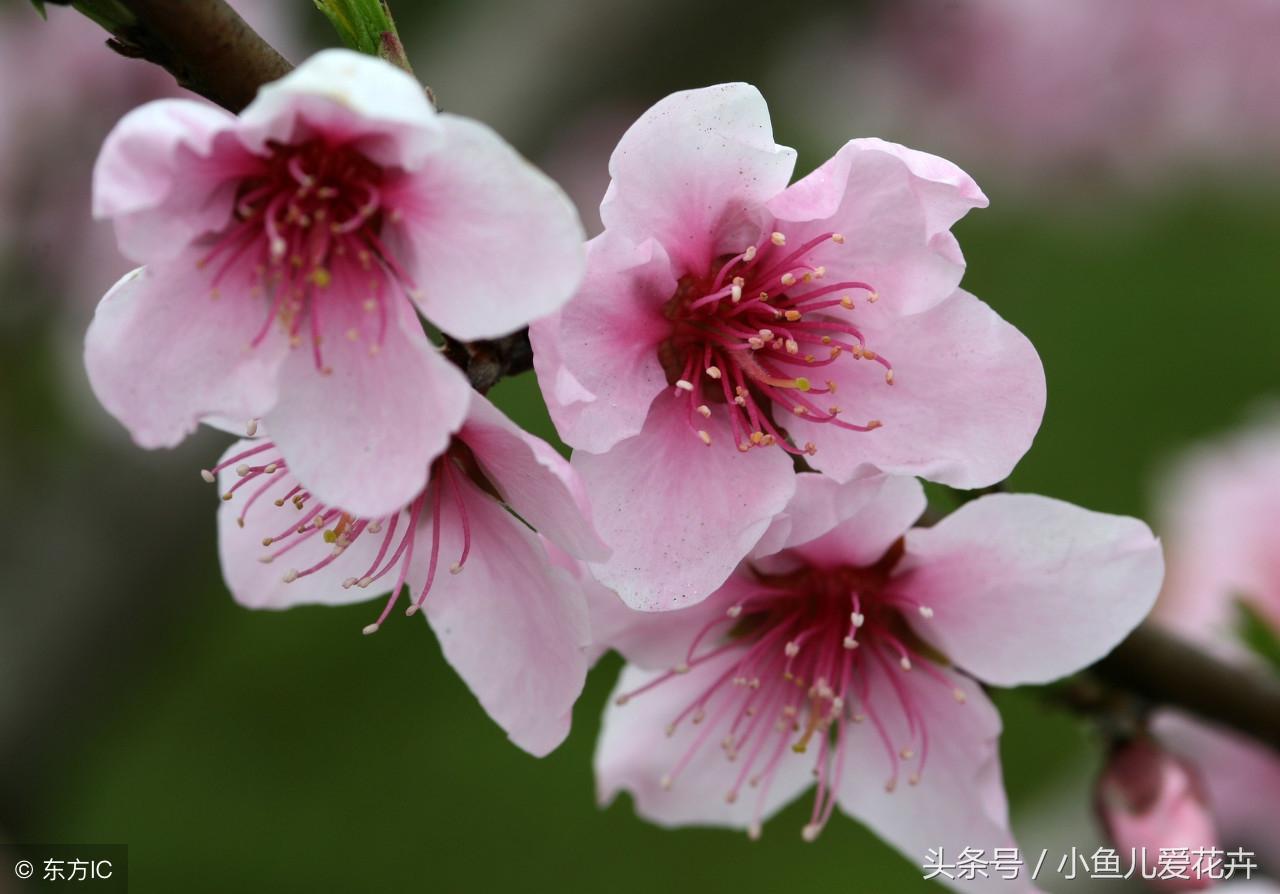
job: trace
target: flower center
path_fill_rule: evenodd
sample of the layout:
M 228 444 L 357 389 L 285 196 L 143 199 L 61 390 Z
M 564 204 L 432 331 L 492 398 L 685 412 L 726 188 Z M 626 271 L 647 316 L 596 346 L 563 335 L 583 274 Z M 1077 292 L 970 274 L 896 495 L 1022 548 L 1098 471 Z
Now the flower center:
M 909 611 L 931 618 L 932 609 L 885 585 L 904 548 L 900 539 L 875 566 L 820 569 L 806 566 L 785 575 L 757 574 L 758 590 L 703 626 L 692 639 L 684 662 L 641 687 L 616 698 L 618 706 L 723 655 L 733 656 L 718 676 L 675 716 L 665 730 L 672 737 L 686 721 L 702 728 L 660 783 L 668 790 L 713 734 L 722 734 L 719 744 L 729 762 L 742 762 L 725 800 L 736 803 L 745 784 L 758 789 L 755 816 L 748 833 L 757 838 L 770 787 L 786 755 L 816 751 L 813 770 L 818 786 L 811 816 L 802 833 L 807 841 L 815 839 L 832 814 L 844 770 L 847 726 L 869 720 L 887 753 L 891 770 L 884 787 L 893 792 L 904 770 L 911 785 L 917 784 L 928 760 L 929 736 L 925 714 L 898 675 L 915 672 L 950 690 L 957 701 L 964 702 L 965 694 L 935 665 L 946 660 L 916 636 L 904 618 Z M 902 712 L 909 740 L 895 743 L 883 712 L 887 703 Z M 868 697 L 872 683 L 891 686 L 891 692 Z
M 231 502 L 242 489 L 248 493 L 236 522 L 243 528 L 250 512 L 283 511 L 280 533 L 262 538 L 265 551 L 258 560 L 269 565 L 309 543 L 313 554 L 320 541 L 332 547 L 318 560 L 307 566 L 290 568 L 282 577 L 286 584 L 310 576 L 341 560 L 344 554 L 359 538 L 378 538 L 375 558 L 363 571 L 344 580 L 341 586 L 367 588 L 393 571 L 397 572 L 387 603 L 377 619 L 362 630 L 371 635 L 386 621 L 404 586 L 414 559 L 419 525 L 429 513 L 431 521 L 431 538 L 427 577 L 419 594 L 405 609 L 410 617 L 422 608 L 433 585 L 440 562 L 442 512 L 444 501 L 453 501 L 462 535 L 461 555 L 448 567 L 451 574 L 461 573 L 471 552 L 471 529 L 463 491 L 464 477 L 496 497 L 496 493 L 465 444 L 456 440 L 433 463 L 426 488 L 403 509 L 379 518 L 363 518 L 322 502 L 289 475 L 286 462 L 272 442 L 265 441 L 225 459 L 215 467 L 200 471 L 206 482 L 215 482 L 217 473 L 232 467 L 239 479 L 221 495 L 223 500 Z
M 225 281 L 247 270 L 249 291 L 264 298 L 267 314 L 249 346 L 259 346 L 275 325 L 282 329 L 295 348 L 310 338 L 316 368 L 326 375 L 332 371 L 324 362 L 322 348 L 323 316 L 338 310 L 328 301 L 358 301 L 368 320 L 352 326 L 350 313 L 338 313 L 350 341 L 368 340 L 370 354 L 377 354 L 384 340 L 393 291 L 411 295 L 416 288 L 378 236 L 385 220 L 397 221 L 400 213 L 387 207 L 386 187 L 394 175 L 349 146 L 332 146 L 317 138 L 297 145 L 269 144 L 270 153 L 238 183 L 232 223 L 215 238 L 197 266 L 215 265 L 211 286 L 215 299 Z
M 868 348 L 860 330 L 841 316 L 855 309 L 854 293 L 863 293 L 870 303 L 879 298 L 872 285 L 857 281 L 825 282 L 826 270 L 813 258 L 819 249 L 845 243 L 842 234 L 828 232 L 795 247 L 789 246 L 785 234 L 775 230 L 739 254 L 718 259 L 715 272 L 705 277 L 684 276 L 665 309 L 673 331 L 658 353 L 677 397 L 687 401 L 689 428 L 708 445 L 712 437 L 699 421 L 712 416 L 711 404 L 723 404 L 739 451 L 776 445 L 793 454 L 814 454 L 814 444 L 795 445 L 775 418 L 775 407 L 804 419 L 854 431 L 870 431 L 882 425 L 877 419 L 859 425 L 840 418 L 841 408 L 828 399 L 837 392 L 834 380 L 816 384 L 810 376 L 843 358 L 874 361 L 884 367 L 886 383 L 892 384 L 894 373 L 890 361 Z

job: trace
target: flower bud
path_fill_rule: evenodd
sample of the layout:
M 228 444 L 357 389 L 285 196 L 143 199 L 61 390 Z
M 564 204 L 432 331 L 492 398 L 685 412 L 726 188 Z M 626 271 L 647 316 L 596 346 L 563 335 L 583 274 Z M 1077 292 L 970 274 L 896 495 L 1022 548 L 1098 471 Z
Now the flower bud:
M 1218 847 L 1218 835 L 1205 790 L 1195 766 L 1166 750 L 1151 738 L 1139 738 L 1119 746 L 1112 752 L 1098 781 L 1095 793 L 1095 806 L 1106 833 L 1121 855 L 1145 853 L 1148 865 L 1155 866 L 1162 848 L 1185 848 L 1193 854 L 1196 849 Z M 1188 878 L 1161 878 L 1147 881 L 1153 889 L 1166 891 L 1202 890 L 1211 886 L 1211 879 L 1198 877 L 1194 871 L 1187 871 Z

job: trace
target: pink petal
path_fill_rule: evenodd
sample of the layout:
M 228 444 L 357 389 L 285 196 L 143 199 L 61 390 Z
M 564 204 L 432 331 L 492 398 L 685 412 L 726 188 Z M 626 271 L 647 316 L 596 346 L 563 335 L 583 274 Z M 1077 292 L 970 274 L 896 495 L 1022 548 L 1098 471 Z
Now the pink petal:
M 362 533 L 338 558 L 317 571 L 286 582 L 286 574 L 308 570 L 332 555 L 335 546 L 325 541 L 323 534 L 314 534 L 268 564 L 261 559 L 289 545 L 295 538 L 264 547 L 263 538 L 279 536 L 306 515 L 289 502 L 278 508 L 273 501 L 284 498 L 299 482 L 292 474 L 284 470 L 269 478 L 265 475 L 240 487 L 230 501 L 221 501 L 218 510 L 218 545 L 224 579 L 236 601 L 249 608 L 284 609 L 303 604 L 338 605 L 364 601 L 377 593 L 357 587 L 343 588 L 343 581 L 360 575 L 371 566 L 384 537 L 377 533 Z M 226 494 L 240 479 L 232 467 L 219 474 L 219 493 Z M 258 442 L 241 440 L 224 452 L 225 459 L 252 447 Z M 279 451 L 269 451 L 245 461 L 260 466 L 279 456 Z M 248 505 L 248 501 L 270 480 L 270 487 Z M 384 589 L 393 581 L 384 577 Z
M 488 495 L 468 481 L 461 485 L 471 539 L 470 556 L 458 574 L 450 574 L 447 567 L 463 553 L 462 522 L 452 492 L 442 494 L 439 566 L 425 603 L 425 611 L 446 657 L 492 717 L 518 746 L 539 757 L 551 751 L 564 739 L 570 727 L 572 706 L 583 688 L 588 661 L 586 647 L 589 636 L 585 602 L 572 577 L 553 565 L 535 535 Z M 410 577 L 411 594 L 416 600 L 428 574 L 432 521 L 428 510 L 417 540 Z
M 835 565 L 873 565 L 888 549 L 923 513 L 927 502 L 921 485 L 915 478 L 871 474 L 843 484 L 820 474 L 798 474 L 796 478 L 796 493 L 753 551 L 754 555 L 763 557 L 786 549 L 794 549 L 820 567 Z
M 86 337 L 85 362 L 92 389 L 104 407 L 127 427 L 138 445 L 149 448 L 176 446 L 204 417 L 220 415 L 244 421 L 263 415 L 277 399 L 276 374 L 287 350 L 283 339 L 269 338 L 254 349 L 249 346 L 264 317 L 261 303 L 250 297 L 247 288 L 227 288 L 216 298 L 212 297 L 207 277 L 196 269 L 196 257 L 187 253 L 162 266 L 141 268 L 126 275 L 102 298 Z
M 1273 866 L 1280 857 L 1280 824 L 1276 824 L 1275 805 L 1280 802 L 1280 755 L 1241 736 L 1200 722 L 1178 712 L 1163 710 L 1153 716 L 1152 727 L 1160 742 L 1195 765 L 1208 789 L 1210 804 L 1221 839 L 1228 848 L 1246 847 L 1256 850 L 1264 865 Z
M 920 750 L 905 763 L 892 793 L 885 788 L 892 771 L 889 754 L 870 720 L 849 727 L 847 767 L 838 794 L 839 805 L 918 866 L 926 865 L 930 849 L 942 848 L 944 861 L 954 863 L 965 847 L 980 849 L 988 860 L 996 847 L 1015 848 L 1009 827 L 998 745 L 1001 728 L 1000 716 L 980 687 L 963 676 L 947 673 L 952 685 L 965 693 L 965 703 L 957 702 L 950 687 L 920 673 L 899 673 L 896 679 L 929 732 L 928 758 L 915 786 L 907 778 L 917 765 Z M 860 700 L 857 710 L 865 714 L 877 713 L 895 747 L 914 740 L 887 670 L 868 661 L 870 708 Z M 1030 870 L 1024 867 L 1017 880 L 1006 880 L 994 871 L 973 881 L 949 881 L 942 875 L 934 880 L 960 891 L 1024 892 L 1036 890 L 1029 879 Z
M 659 346 L 671 328 L 661 309 L 676 291 L 676 281 L 662 247 L 651 239 L 639 246 L 605 235 L 592 240 L 587 247 L 587 277 L 571 302 L 555 316 L 536 322 L 530 328 L 535 366 L 546 402 L 561 438 L 575 448 L 600 453 L 641 430 L 655 396 L 668 386 L 658 355 Z
M 884 368 L 874 361 L 852 359 L 846 354 L 821 373 L 836 382 L 839 391 L 825 399 L 841 408 L 844 420 L 860 423 L 875 419 L 884 426 L 867 433 L 842 430 L 830 425 L 791 416 L 785 423 L 798 442 L 812 441 L 818 449 L 810 464 L 835 478 L 846 481 L 867 464 L 891 473 L 916 475 L 953 486 L 969 488 L 989 485 L 1006 477 L 1031 444 L 1041 421 L 1045 404 L 1045 372 L 1031 342 L 981 301 L 964 291 L 959 291 L 927 312 L 893 321 L 880 317 L 885 326 L 862 326 L 868 347 L 893 363 L 893 385 L 886 384 Z
M 639 611 L 628 606 L 616 593 L 597 583 L 585 585 L 591 622 L 592 640 L 602 651 L 610 648 L 617 651 L 631 664 L 646 670 L 668 670 L 687 661 L 690 647 L 699 633 L 708 625 L 723 619 L 725 624 L 717 631 L 724 635 L 732 626 L 727 610 L 760 590 L 760 584 L 745 567 L 740 567 L 709 597 L 696 605 L 662 612 Z M 713 638 L 703 640 L 708 644 L 714 642 Z
M 996 494 L 970 502 L 933 527 L 910 530 L 895 587 L 934 611 L 931 620 L 911 619 L 918 632 L 962 668 L 989 683 L 1006 686 L 1048 682 L 1085 667 L 1107 654 L 1148 614 L 1160 587 L 1164 567 L 1159 543 L 1144 523 L 1132 518 L 1092 512 L 1061 501 L 1033 495 Z
M 473 394 L 464 426 L 457 435 L 471 450 L 484 473 L 495 486 L 509 507 L 543 536 L 578 558 L 605 559 L 610 551 L 596 534 L 591 521 L 589 501 L 576 472 L 550 445 L 516 425 L 482 395 Z
M 293 472 L 321 499 L 362 517 L 378 517 L 409 503 L 425 487 L 431 462 L 447 447 L 451 435 L 463 422 L 471 392 L 465 377 L 430 344 L 407 301 L 393 302 L 392 317 L 378 354 L 370 354 L 377 337 L 368 333 L 358 299 L 335 293 L 331 301 L 313 301 L 311 310 L 323 319 L 322 363 L 333 371 L 325 375 L 318 369 L 309 343 L 292 349 L 281 370 L 281 399 L 265 419 L 267 427 L 286 457 Z M 348 330 L 361 333 L 356 341 L 345 336 Z
M 113 219 L 121 252 L 135 261 L 153 263 L 174 257 L 199 235 L 222 228 L 230 218 L 234 192 L 228 179 L 245 162 L 245 153 L 233 144 L 219 143 L 218 137 L 235 127 L 235 118 L 220 109 L 192 100 L 166 99 L 148 103 L 125 115 L 108 136 L 94 166 L 93 211 L 95 217 Z
M 741 769 L 741 764 L 728 761 L 718 744 L 724 738 L 733 717 L 717 718 L 715 700 L 708 706 L 708 719 L 704 725 L 692 725 L 687 718 L 672 737 L 666 734 L 666 727 L 740 656 L 731 651 L 636 697 L 621 707 L 614 702 L 618 695 L 636 690 L 657 675 L 631 666 L 625 667 L 606 709 L 595 756 L 597 799 L 605 806 L 623 790 L 632 794 L 637 814 L 663 826 L 712 825 L 743 829 L 750 827 L 759 806 L 761 819 L 767 819 L 812 785 L 813 758 L 785 753 L 762 806 L 759 802 L 760 790 L 743 784 L 740 796 L 732 805 L 725 800 Z M 708 736 L 685 768 L 676 776 L 669 790 L 662 788 L 662 778 L 670 773 L 699 736 Z
M 263 87 L 254 101 L 242 112 L 238 133 L 243 144 L 255 153 L 266 153 L 269 142 L 294 143 L 320 135 L 331 144 L 358 143 L 361 152 L 379 164 L 410 170 L 419 168 L 442 139 L 437 115 L 420 84 L 409 74 L 380 59 L 345 49 L 327 49 L 315 54 L 283 78 Z
M 836 251 L 829 247 L 820 256 L 829 278 L 869 282 L 878 291 L 888 310 L 902 315 L 920 312 L 947 298 L 960 283 L 965 263 L 950 228 L 972 208 L 988 205 L 986 197 L 969 176 L 945 159 L 877 139 L 856 139 L 846 144 L 829 161 L 770 201 L 769 206 L 791 243 L 798 244 L 829 231 L 844 235 L 845 242 Z
M 610 159 L 611 184 L 600 209 L 605 228 L 638 244 L 651 237 L 659 240 L 679 271 L 705 275 L 712 260 L 726 248 L 718 243 L 726 231 L 757 215 L 757 207 L 784 189 L 791 178 L 795 160 L 795 151 L 775 144 L 767 105 L 757 89 L 747 84 L 731 83 L 671 94 L 653 106 L 625 133 Z
M 643 431 L 601 455 L 578 452 L 571 459 L 591 497 L 598 532 L 613 551 L 609 560 L 591 565 L 599 581 L 616 590 L 628 605 L 646 611 L 667 610 L 697 604 L 719 587 L 765 532 L 773 516 L 783 508 L 794 490 L 794 474 L 789 456 L 779 449 L 738 452 L 727 422 L 720 417 L 698 418 L 713 442 L 707 447 L 687 425 L 685 403 L 665 394 L 653 406 Z
M 584 234 L 574 206 L 562 190 L 485 125 L 446 113 L 438 118 L 444 139 L 421 169 L 389 192 L 387 202 L 404 218 L 386 234 L 416 286 L 415 299 L 425 315 L 445 332 L 464 340 L 499 337 L 561 308 L 580 284 L 584 270 Z

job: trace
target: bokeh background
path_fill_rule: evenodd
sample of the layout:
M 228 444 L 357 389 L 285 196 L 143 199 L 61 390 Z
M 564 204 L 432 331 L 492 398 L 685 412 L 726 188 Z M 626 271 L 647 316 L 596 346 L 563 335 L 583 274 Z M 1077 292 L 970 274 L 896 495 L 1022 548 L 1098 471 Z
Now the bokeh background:
M 722 830 L 665 831 L 639 822 L 626 798 L 603 809 L 595 801 L 590 762 L 600 713 L 620 664 L 609 657 L 591 674 L 567 744 L 542 761 L 514 749 L 449 669 L 426 625 L 406 620 L 363 638 L 373 606 L 254 613 L 235 606 L 220 582 L 214 542 L 215 495 L 196 474 L 223 446 L 212 432 L 168 453 L 141 453 L 91 400 L 80 364 L 80 340 L 97 298 L 127 267 L 87 210 L 91 160 L 113 120 L 144 99 L 177 93 L 165 74 L 111 54 L 91 22 L 52 6 L 44 23 L 24 1 L 0 1 L 0 492 L 7 521 L 0 530 L 0 840 L 128 843 L 135 891 L 354 891 L 543 889 L 563 892 L 830 889 L 868 892 L 934 890 L 914 867 L 849 820 L 832 822 L 816 845 L 800 841 L 807 803 L 773 820 L 759 843 Z M 1159 468 L 1197 439 L 1231 428 L 1280 391 L 1280 4 L 1269 0 L 994 0 L 784 4 L 749 0 L 403 0 L 393 3 L 414 66 L 448 109 L 486 120 L 566 186 L 594 231 L 610 148 L 635 115 L 670 91 L 733 79 L 757 83 L 771 103 L 778 141 L 798 147 L 802 174 L 852 136 L 881 136 L 948 156 L 975 175 L 992 201 L 957 227 L 970 267 L 964 283 L 1030 336 L 1046 363 L 1050 398 L 1043 430 L 1009 486 L 1149 519 Z M 1003 749 L 1015 827 L 1026 849 L 1096 846 L 1085 786 L 1101 748 L 1085 724 L 1024 691 L 996 694 L 1007 725 Z M 294 61 L 335 40 L 308 0 L 232 1 Z M 495 401 L 536 434 L 555 439 L 531 375 L 500 384 Z

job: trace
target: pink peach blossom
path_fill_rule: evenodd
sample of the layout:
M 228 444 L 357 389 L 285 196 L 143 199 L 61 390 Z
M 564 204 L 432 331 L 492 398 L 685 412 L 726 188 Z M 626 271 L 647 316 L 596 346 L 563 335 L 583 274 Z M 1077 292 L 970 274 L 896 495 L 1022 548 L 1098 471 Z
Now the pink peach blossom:
M 622 138 L 610 161 L 611 182 L 600 209 L 606 232 L 589 243 L 586 280 L 566 308 L 530 328 L 539 378 L 551 415 L 596 503 L 602 534 L 616 551 L 595 573 L 633 606 L 660 610 L 694 603 L 720 585 L 791 496 L 794 456 L 843 481 L 871 466 L 964 487 L 983 486 L 1003 478 L 1029 446 L 1043 414 L 1044 374 L 1032 345 L 981 301 L 957 288 L 965 265 L 950 227 L 970 209 L 987 203 L 971 178 L 946 160 L 876 139 L 852 140 L 818 170 L 789 186 L 796 153 L 773 142 L 768 110 L 758 90 L 746 84 L 728 84 L 670 95 L 645 113 Z
M 410 589 L 407 614 L 423 611 L 439 638 L 445 655 L 493 717 L 519 746 L 539 756 L 555 748 L 568 732 L 571 707 L 581 690 L 587 667 L 587 609 L 579 586 L 549 559 L 540 537 L 578 558 L 599 558 L 607 552 L 593 531 L 581 485 L 568 463 L 543 441 L 519 429 L 483 397 L 475 394 L 464 422 L 445 451 L 433 460 L 424 490 L 393 512 L 364 517 L 320 500 L 295 475 L 286 454 L 272 440 L 240 441 L 205 478 L 219 474 L 225 501 L 219 511 L 219 543 L 225 579 L 236 600 L 249 607 L 281 609 L 303 604 L 344 604 L 368 599 L 371 593 L 390 593 L 380 616 L 364 630 L 373 634 L 388 617 L 406 583 Z
M 366 515 L 386 514 L 422 490 L 431 460 L 443 450 L 466 410 L 468 383 L 432 348 L 414 311 L 415 305 L 443 330 L 463 340 L 499 336 L 559 307 L 581 279 L 581 227 L 565 195 L 486 127 L 464 118 L 435 112 L 416 80 L 385 62 L 345 50 L 327 50 L 261 92 L 239 118 L 196 102 L 172 100 L 147 104 L 124 118 L 106 141 L 95 170 L 94 212 L 113 221 L 122 252 L 147 265 L 124 278 L 104 297 L 88 335 L 85 360 L 98 398 L 145 447 L 173 446 L 202 421 L 263 419 L 298 475 L 324 500 Z
M 1247 606 L 1263 623 L 1280 633 L 1280 417 L 1262 417 L 1241 431 L 1194 448 L 1176 464 L 1163 482 L 1160 514 L 1168 547 L 1169 573 L 1152 619 L 1227 660 L 1266 672 L 1266 667 L 1240 640 L 1242 608 Z M 1165 745 L 1197 766 L 1207 786 L 1211 804 L 1226 847 L 1252 846 L 1263 860 L 1280 866 L 1280 827 L 1275 806 L 1280 802 L 1280 760 L 1273 751 L 1240 735 L 1173 711 L 1160 711 L 1153 719 L 1153 729 Z
M 1164 849 L 1183 848 L 1189 852 L 1221 846 L 1208 803 L 1208 797 L 1198 771 L 1194 766 L 1172 754 L 1151 739 L 1143 737 L 1119 745 L 1109 757 L 1095 790 L 1095 803 L 1098 814 L 1110 839 L 1122 853 L 1157 855 Z M 1158 878 L 1147 883 L 1156 890 L 1200 890 L 1210 887 L 1212 880 L 1205 874 L 1190 873 L 1187 878 Z
M 1097 660 L 1122 639 L 1148 611 L 1159 587 L 1163 566 L 1158 544 L 1144 524 L 1031 495 L 993 495 L 971 502 L 931 528 L 911 528 L 926 504 L 915 479 L 877 475 L 839 484 L 823 475 L 797 475 L 797 494 L 746 561 L 710 599 L 690 609 L 660 613 L 631 612 L 617 602 L 593 607 L 593 635 L 629 659 L 605 718 L 596 758 L 599 797 L 605 802 L 626 789 L 643 816 L 664 825 L 708 824 L 743 828 L 758 836 L 763 821 L 816 782 L 817 793 L 803 837 L 813 839 L 838 807 L 862 821 L 916 862 L 925 860 L 927 849 L 1006 846 L 1011 843 L 997 747 L 1001 719 L 978 681 L 1005 687 L 1053 680 Z M 1006 880 L 986 880 L 991 890 L 1014 890 Z

